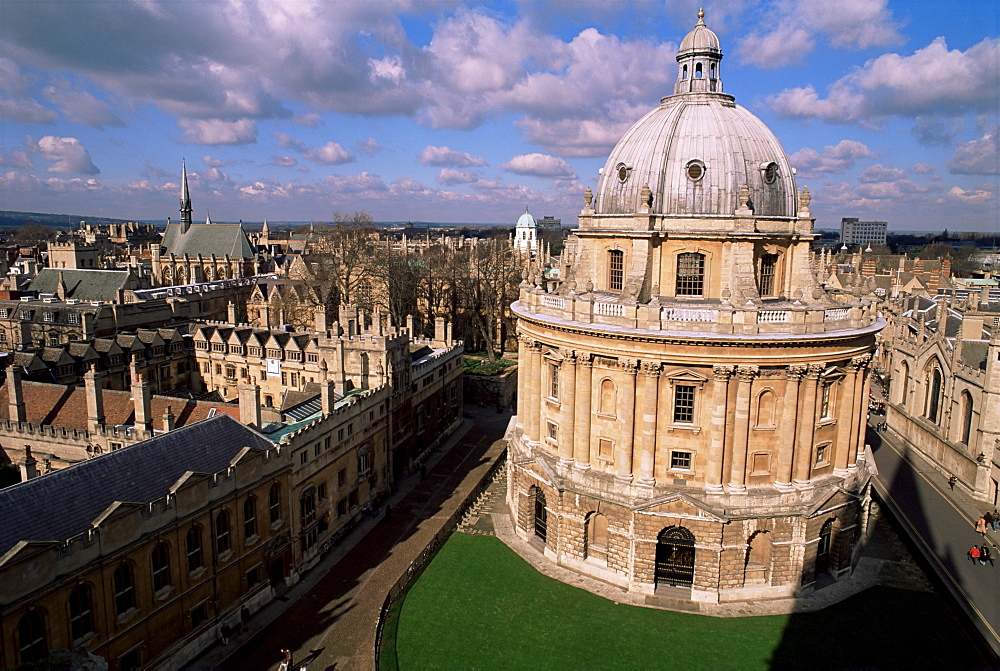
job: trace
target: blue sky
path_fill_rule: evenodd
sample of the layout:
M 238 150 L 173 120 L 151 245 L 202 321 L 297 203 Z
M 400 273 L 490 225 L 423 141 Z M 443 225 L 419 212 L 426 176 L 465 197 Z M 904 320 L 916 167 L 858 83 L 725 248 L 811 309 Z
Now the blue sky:
M 674 86 L 677 44 L 695 24 L 700 4 L 724 51 L 721 74 L 726 91 L 771 126 L 796 167 L 798 187 L 809 185 L 817 227 L 835 228 L 845 216 L 889 221 L 890 230 L 1000 230 L 1000 3 L 993 1 L 870 0 L 664 1 L 571 0 L 465 3 L 436 0 L 3 0 L 0 4 L 0 209 L 162 220 L 177 216 L 181 160 L 187 159 L 196 219 L 262 221 L 328 221 L 334 211 L 367 211 L 377 220 L 514 223 L 525 208 L 574 224 L 586 186 L 596 187 L 597 171 L 620 136 Z

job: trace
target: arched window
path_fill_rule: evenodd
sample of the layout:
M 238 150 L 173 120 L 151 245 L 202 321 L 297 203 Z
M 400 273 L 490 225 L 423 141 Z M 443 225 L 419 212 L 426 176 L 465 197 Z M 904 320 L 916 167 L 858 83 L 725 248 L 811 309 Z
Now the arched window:
M 961 395 L 962 420 L 961 429 L 961 442 L 967 445 L 971 444 L 970 443 L 974 406 L 971 394 L 967 391 L 963 391 Z
M 688 80 L 688 66 L 685 64 L 682 69 L 682 79 L 686 80 L 687 78 Z
M 609 378 L 604 378 L 600 384 L 600 395 L 598 407 L 598 412 L 602 414 L 611 415 L 616 415 L 616 384 Z
M 529 491 L 529 495 L 533 500 L 534 513 L 533 520 L 533 525 L 534 535 L 540 539 L 544 544 L 547 539 L 547 513 L 545 497 L 540 488 L 536 486 L 532 486 Z
M 608 534 L 607 518 L 602 514 L 595 512 L 589 515 L 586 522 L 586 545 L 584 551 L 585 557 L 605 560 L 607 556 Z
M 931 421 L 937 423 L 939 419 L 940 400 L 942 389 L 942 377 L 941 370 L 935 364 L 928 377 L 927 394 L 925 404 L 925 417 Z
M 268 502 L 269 516 L 269 522 L 273 525 L 280 521 L 282 517 L 281 502 L 281 490 L 279 484 L 274 483 L 269 490 Z
M 695 78 L 700 80 L 703 76 L 703 68 L 702 63 L 697 63 L 695 67 Z
M 713 62 L 710 66 L 710 78 L 712 79 L 716 79 L 716 66 Z
M 306 526 L 315 521 L 316 513 L 316 509 L 315 488 L 311 487 L 301 494 L 300 501 L 301 525 Z
M 676 295 L 681 296 L 703 296 L 704 286 L 705 255 L 698 253 L 683 253 L 678 255 L 677 262 Z
M 666 527 L 658 536 L 655 557 L 655 570 L 654 577 L 655 585 L 689 586 L 693 584 L 693 579 L 695 560 L 695 537 L 686 527 Z
M 94 631 L 92 606 L 91 587 L 87 584 L 78 584 L 71 592 L 69 596 L 69 610 L 71 637 L 73 641 L 79 640 Z
M 623 289 L 624 267 L 624 252 L 621 250 L 609 250 L 609 280 L 608 285 L 610 290 L 615 291 L 620 291 Z
M 764 390 L 758 397 L 756 419 L 756 426 L 764 428 L 774 426 L 775 398 L 775 394 L 769 390 Z
M 230 525 L 229 514 L 227 510 L 222 510 L 217 514 L 215 522 L 215 540 L 217 553 L 220 555 L 231 550 Z
M 829 571 L 830 567 L 830 559 L 833 537 L 834 520 L 830 519 L 825 522 L 821 528 L 819 536 L 819 541 L 817 545 L 817 554 L 815 568 L 815 574 L 818 575 Z
M 746 584 L 750 584 L 767 582 L 768 577 L 768 571 L 770 567 L 773 546 L 770 533 L 766 531 L 755 531 L 749 539 L 746 552 L 744 578 Z
M 151 557 L 153 588 L 154 592 L 158 592 L 168 587 L 172 584 L 170 572 L 170 556 L 168 544 L 161 542 L 154 547 Z
M 902 362 L 900 369 L 900 390 L 899 403 L 905 410 L 907 403 L 907 398 L 909 382 L 909 367 L 906 362 Z
M 204 565 L 203 558 L 201 528 L 198 526 L 192 526 L 188 531 L 186 535 L 186 549 L 187 565 L 189 573 L 193 572 Z
M 122 563 L 116 569 L 113 575 L 113 585 L 115 597 L 115 601 L 116 615 L 120 616 L 136 606 L 134 584 L 134 578 L 131 566 L 126 563 Z
M 251 538 L 257 534 L 256 500 L 254 496 L 249 496 L 244 502 L 243 510 L 244 520 L 244 539 Z
M 31 609 L 21 617 L 17 624 L 18 638 L 18 644 L 20 655 L 20 662 L 24 663 L 38 661 L 46 657 L 48 652 L 44 615 L 37 609 Z

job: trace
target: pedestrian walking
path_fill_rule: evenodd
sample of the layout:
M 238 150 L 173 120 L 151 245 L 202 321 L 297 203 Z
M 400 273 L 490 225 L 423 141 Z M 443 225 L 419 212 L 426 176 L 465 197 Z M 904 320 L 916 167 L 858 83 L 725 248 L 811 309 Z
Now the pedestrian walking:
M 249 609 L 245 605 L 241 607 L 240 616 L 240 633 L 242 634 L 248 627 L 249 620 L 251 615 Z
M 232 634 L 232 629 L 228 624 L 224 622 L 221 626 L 220 630 L 220 634 L 223 645 L 229 645 L 229 639 Z
M 986 530 L 990 529 L 992 525 L 992 514 L 988 511 L 984 513 L 983 517 L 985 524 Z
M 948 482 L 948 484 L 951 490 L 954 490 L 955 485 L 957 481 L 957 477 L 953 474 L 949 477 Z
M 985 535 L 986 531 L 986 524 L 985 520 L 982 515 L 978 520 L 976 524 L 975 530 L 982 535 Z
M 281 671 L 293 671 L 292 652 L 288 649 L 283 649 L 280 651 L 284 656 L 284 661 L 279 665 L 278 670 Z
M 993 568 L 994 564 L 994 560 L 987 544 L 982 544 L 980 552 L 980 562 L 984 565 L 988 561 Z
M 967 553 L 969 557 L 971 562 L 975 565 L 979 559 L 981 552 L 979 546 L 973 545 Z
M 998 512 L 997 508 L 994 508 L 992 515 L 992 529 L 996 532 L 1000 526 L 1000 512 Z

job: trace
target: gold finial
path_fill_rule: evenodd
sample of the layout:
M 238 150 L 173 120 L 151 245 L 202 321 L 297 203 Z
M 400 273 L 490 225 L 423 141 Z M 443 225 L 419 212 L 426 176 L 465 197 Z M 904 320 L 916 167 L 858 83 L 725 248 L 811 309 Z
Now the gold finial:
M 700 7 L 699 9 L 698 16 L 699 20 L 702 20 L 703 19 L 705 14 L 704 13 L 703 8 Z

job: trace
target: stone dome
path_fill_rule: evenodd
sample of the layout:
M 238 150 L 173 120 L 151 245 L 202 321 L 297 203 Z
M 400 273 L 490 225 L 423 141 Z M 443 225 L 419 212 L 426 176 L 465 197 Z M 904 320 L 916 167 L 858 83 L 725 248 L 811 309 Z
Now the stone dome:
M 719 41 L 700 16 L 697 26 L 683 39 L 678 58 L 678 78 L 674 94 L 662 99 L 660 105 L 641 118 L 614 147 L 601 173 L 594 203 L 595 215 L 629 215 L 645 208 L 644 187 L 648 186 L 652 200 L 649 213 L 666 217 L 733 217 L 736 209 L 744 209 L 740 196 L 743 185 L 747 186 L 749 207 L 757 218 L 794 218 L 796 214 L 796 188 L 790 163 L 778 139 L 763 122 L 721 90 Z
M 534 228 L 537 226 L 536 221 L 533 216 L 529 213 L 526 207 L 525 213 L 521 215 L 516 224 L 516 228 Z

